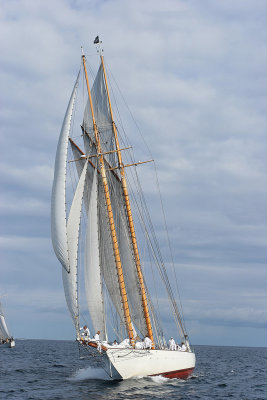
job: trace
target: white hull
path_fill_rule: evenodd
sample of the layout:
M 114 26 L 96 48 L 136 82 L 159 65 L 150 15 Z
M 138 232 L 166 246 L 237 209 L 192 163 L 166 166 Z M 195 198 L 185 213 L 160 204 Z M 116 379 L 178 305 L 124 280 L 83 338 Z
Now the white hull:
M 195 365 L 195 354 L 191 352 L 187 352 L 164 350 L 139 350 L 131 348 L 110 348 L 102 349 L 101 353 L 98 352 L 96 348 L 92 347 L 80 342 L 86 350 L 86 353 L 91 359 L 93 366 L 103 368 L 110 377 L 115 380 L 126 379 L 143 376 L 148 376 L 161 375 L 168 378 L 175 378 L 186 379 L 193 372 Z
M 126 349 L 107 349 L 107 355 L 113 367 L 111 370 L 114 379 L 127 379 L 140 376 L 162 375 L 171 378 L 187 378 L 192 372 L 195 366 L 195 353 L 187 352 L 164 350 L 138 350 L 126 348 Z
M 12 341 L 1 344 L 0 345 L 0 349 L 5 348 L 10 348 L 15 347 L 15 342 L 13 339 Z

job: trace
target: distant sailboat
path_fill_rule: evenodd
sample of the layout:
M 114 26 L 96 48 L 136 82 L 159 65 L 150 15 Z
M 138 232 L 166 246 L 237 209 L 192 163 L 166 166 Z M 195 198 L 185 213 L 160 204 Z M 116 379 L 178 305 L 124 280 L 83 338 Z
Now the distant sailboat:
M 86 58 L 83 53 L 81 67 L 70 98 L 60 134 L 56 155 L 51 210 L 51 233 L 54 251 L 62 266 L 62 277 L 67 305 L 76 330 L 77 340 L 93 365 L 102 366 L 112 379 L 126 379 L 139 376 L 161 375 L 171 378 L 187 378 L 192 372 L 195 366 L 195 355 L 190 347 L 188 337 L 162 260 L 154 237 L 154 233 L 150 234 L 151 220 L 141 194 L 140 217 L 156 271 L 163 282 L 174 318 L 184 344 L 182 349 L 174 344 L 171 351 L 168 347 L 148 288 L 149 278 L 145 281 L 132 209 L 131 196 L 125 169 L 132 166 L 135 170 L 137 164 L 134 160 L 126 165 L 121 152 L 128 153 L 127 148 L 121 148 L 119 142 L 120 134 L 114 119 L 104 61 L 98 36 L 94 43 L 99 43 L 100 65 L 91 91 L 87 72 Z M 76 129 L 73 116 L 78 115 L 77 104 L 78 81 L 83 75 L 87 96 L 82 117 L 82 125 Z M 90 330 L 95 332 L 95 336 L 91 339 L 87 325 L 81 334 L 80 320 L 85 301 L 87 310 Z M 117 337 L 112 345 L 107 337 Z
M 0 349 L 3 348 L 10 348 L 15 346 L 15 341 L 12 336 L 10 336 L 5 319 L 4 313 L 0 302 Z

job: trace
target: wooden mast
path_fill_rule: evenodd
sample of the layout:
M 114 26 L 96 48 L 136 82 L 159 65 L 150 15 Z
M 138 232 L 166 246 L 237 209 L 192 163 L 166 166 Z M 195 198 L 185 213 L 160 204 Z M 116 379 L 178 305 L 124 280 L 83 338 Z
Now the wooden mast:
M 131 237 L 134 252 L 136 268 L 140 287 L 141 288 L 142 302 L 147 328 L 147 332 L 152 342 L 152 348 L 155 349 L 152 326 L 151 322 L 150 317 L 147 299 L 143 276 L 137 243 L 135 231 L 132 214 L 125 174 L 124 166 L 122 160 L 120 145 L 119 143 L 117 129 L 114 121 L 113 114 L 109 92 L 108 84 L 105 69 L 103 56 L 100 48 L 100 56 L 102 65 L 106 88 L 109 105 L 110 112 L 112 123 L 112 127 L 115 139 L 116 146 L 118 158 L 119 166 L 121 174 L 121 180 L 128 218 Z
M 94 112 L 91 94 L 87 73 L 85 55 L 82 55 L 82 58 L 86 81 L 89 99 L 92 117 L 94 134 L 97 146 L 97 151 L 100 155 L 99 154 L 100 166 L 100 170 L 105 196 L 110 228 L 114 253 L 117 272 L 119 282 L 120 292 L 122 300 L 123 308 L 124 315 L 128 333 L 131 344 L 134 344 L 133 326 L 132 325 L 127 296 L 123 273 L 118 243 L 115 227 L 113 214 L 110 197 L 103 156 L 101 150 L 101 146 L 98 129 L 95 121 Z

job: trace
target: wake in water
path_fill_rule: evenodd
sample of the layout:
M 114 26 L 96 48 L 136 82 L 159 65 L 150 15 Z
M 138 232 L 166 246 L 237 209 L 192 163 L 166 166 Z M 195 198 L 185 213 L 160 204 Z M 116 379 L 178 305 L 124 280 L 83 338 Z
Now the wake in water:
M 153 382 L 159 384 L 163 384 L 169 382 L 169 379 L 160 375 L 159 376 L 155 376 L 149 377 Z
M 86 367 L 88 368 L 83 368 L 78 370 L 67 380 L 72 381 L 80 381 L 93 379 L 96 380 L 112 380 L 108 374 L 101 368 L 100 368 Z M 148 379 L 152 381 L 157 384 L 165 384 L 173 380 L 171 380 L 167 378 L 160 375 L 158 376 L 154 376 L 148 377 L 138 376 L 131 379 L 136 380 Z
M 98 368 L 89 367 L 81 369 L 80 369 L 74 373 L 72 377 L 69 378 L 70 381 L 80 381 L 93 379 L 100 380 L 111 380 L 111 379 L 107 373 L 101 368 Z
M 111 381 L 112 379 L 102 368 L 98 368 L 89 367 L 85 368 L 82 368 L 78 370 L 67 380 L 71 381 L 75 381 L 92 380 L 90 379 L 96 380 L 100 380 Z M 155 383 L 160 385 L 168 383 L 173 383 L 177 382 L 177 379 L 170 379 L 160 375 L 158 376 L 138 376 L 131 379 L 134 380 L 141 380 L 143 379 L 148 380 L 148 379 Z M 185 381 L 178 379 L 179 382 L 184 383 Z

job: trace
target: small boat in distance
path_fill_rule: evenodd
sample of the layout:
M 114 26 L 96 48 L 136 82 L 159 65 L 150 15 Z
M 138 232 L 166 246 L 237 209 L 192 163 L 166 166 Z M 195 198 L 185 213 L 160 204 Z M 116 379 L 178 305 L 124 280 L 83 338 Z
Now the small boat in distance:
M 86 56 L 82 53 L 80 70 L 69 101 L 58 142 L 55 165 L 51 207 L 51 235 L 55 253 L 62 266 L 62 275 L 66 301 L 76 332 L 76 336 L 80 349 L 88 358 L 91 366 L 102 367 L 112 379 L 128 379 L 133 377 L 161 375 L 165 377 L 187 379 L 195 368 L 195 355 L 189 343 L 181 312 L 175 299 L 173 286 L 176 283 L 169 279 L 142 190 L 136 169 L 137 165 L 144 163 L 135 161 L 130 147 L 123 138 L 124 130 L 119 128 L 119 123 L 115 122 L 101 44 L 98 35 L 94 42 L 98 47 L 100 58 L 100 64 L 91 89 L 89 82 Z M 78 98 L 79 79 L 83 80 L 82 93 L 84 97 L 79 103 Z M 166 343 L 171 334 L 175 337 L 179 334 L 182 342 L 181 346 L 172 338 Z M 166 313 L 170 311 L 173 321 L 171 325 Z M 80 121 L 76 126 L 75 117 L 80 116 Z M 78 109 L 79 104 L 83 107 L 80 115 Z M 132 168 L 134 172 L 131 179 L 129 172 Z M 124 148 L 119 147 L 123 139 Z
M 15 347 L 15 341 L 12 336 L 10 336 L 6 323 L 4 313 L 0 302 L 0 349 L 5 348 L 10 348 Z

